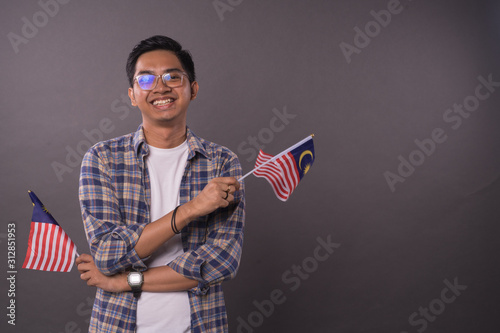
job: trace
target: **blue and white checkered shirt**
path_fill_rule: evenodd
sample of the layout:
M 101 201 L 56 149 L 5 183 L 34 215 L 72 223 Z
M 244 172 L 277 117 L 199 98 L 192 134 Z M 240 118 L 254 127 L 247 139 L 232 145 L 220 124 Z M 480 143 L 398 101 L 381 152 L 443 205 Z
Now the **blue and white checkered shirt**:
M 146 270 L 146 266 L 134 249 L 144 227 L 151 222 L 149 213 L 150 195 L 150 182 L 145 160 L 149 150 L 141 125 L 136 132 L 96 144 L 85 154 L 81 168 L 79 194 L 80 203 L 85 229 L 93 258 L 98 269 L 107 276 L 131 269 Z M 191 310 L 191 332 L 228 332 L 227 318 L 221 282 L 235 277 L 241 257 L 245 213 L 244 184 L 235 194 L 235 201 L 230 206 L 194 220 L 181 231 L 184 253 L 168 264 L 176 272 L 188 278 L 199 281 L 198 286 L 188 291 Z M 187 129 L 188 159 L 180 187 L 180 203 L 184 204 L 198 195 L 213 177 L 241 177 L 242 171 L 237 156 L 228 149 L 202 139 Z M 131 292 L 111 293 L 98 288 L 90 322 L 89 332 L 135 332 L 137 302 Z

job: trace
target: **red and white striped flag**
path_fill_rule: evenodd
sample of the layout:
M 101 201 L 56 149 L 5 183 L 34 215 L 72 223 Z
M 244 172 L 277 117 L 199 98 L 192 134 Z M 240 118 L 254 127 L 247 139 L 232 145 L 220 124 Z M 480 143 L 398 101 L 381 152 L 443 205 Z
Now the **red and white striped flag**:
M 270 184 L 278 199 L 286 202 L 301 180 L 313 164 L 315 156 L 314 149 L 313 134 L 298 143 L 275 156 L 264 153 L 261 149 L 255 164 L 255 168 L 238 180 L 240 180 L 252 173 L 257 177 L 265 178 Z
M 70 272 L 74 263 L 75 255 L 77 255 L 76 246 L 59 225 L 35 194 L 35 193 L 29 190 L 29 194 L 34 206 L 26 256 L 23 266 L 23 268 L 47 271 Z

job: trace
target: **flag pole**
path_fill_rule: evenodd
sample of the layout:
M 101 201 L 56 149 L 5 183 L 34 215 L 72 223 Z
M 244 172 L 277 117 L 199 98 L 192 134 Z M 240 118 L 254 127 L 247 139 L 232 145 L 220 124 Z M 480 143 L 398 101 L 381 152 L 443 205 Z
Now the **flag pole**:
M 273 162 L 280 157 L 294 149 L 306 142 L 314 137 L 314 134 L 309 135 L 309 136 L 297 143 L 285 150 L 280 153 L 264 163 L 255 168 L 240 178 L 239 177 L 238 182 L 242 181 L 245 178 L 259 169 L 272 162 Z

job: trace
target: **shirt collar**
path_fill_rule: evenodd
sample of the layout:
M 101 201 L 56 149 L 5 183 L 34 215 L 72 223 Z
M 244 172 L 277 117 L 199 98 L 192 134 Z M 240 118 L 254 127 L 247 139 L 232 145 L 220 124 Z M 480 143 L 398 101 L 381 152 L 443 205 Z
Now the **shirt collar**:
M 210 158 L 203 144 L 203 143 L 202 139 L 197 136 L 187 127 L 187 141 L 189 149 L 188 159 L 192 159 L 195 155 L 196 151 L 202 155 L 206 158 L 210 159 Z
M 197 136 L 187 127 L 187 141 L 189 153 L 188 156 L 188 160 L 193 158 L 197 152 L 204 156 L 206 158 L 210 159 L 210 158 L 203 144 L 202 139 Z M 133 143 L 136 154 L 149 155 L 149 148 L 146 142 L 143 130 L 142 123 L 138 129 L 135 133 L 133 139 Z

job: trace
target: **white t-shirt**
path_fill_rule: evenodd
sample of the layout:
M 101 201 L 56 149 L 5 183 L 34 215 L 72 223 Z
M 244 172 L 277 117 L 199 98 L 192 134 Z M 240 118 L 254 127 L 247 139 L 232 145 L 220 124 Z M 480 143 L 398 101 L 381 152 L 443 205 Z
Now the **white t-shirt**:
M 150 209 L 151 221 L 155 221 L 172 211 L 179 203 L 179 191 L 187 160 L 188 152 L 188 146 L 186 141 L 179 146 L 171 149 L 162 149 L 149 146 L 150 152 L 146 159 L 151 185 L 151 205 Z M 143 292 L 138 300 L 137 311 L 137 333 L 165 332 L 174 333 L 181 333 L 190 332 L 190 318 L 191 314 L 189 300 L 187 291 L 175 292 Z M 183 253 L 183 247 L 179 233 L 162 245 L 146 262 L 149 268 L 167 265 L 171 261 Z

